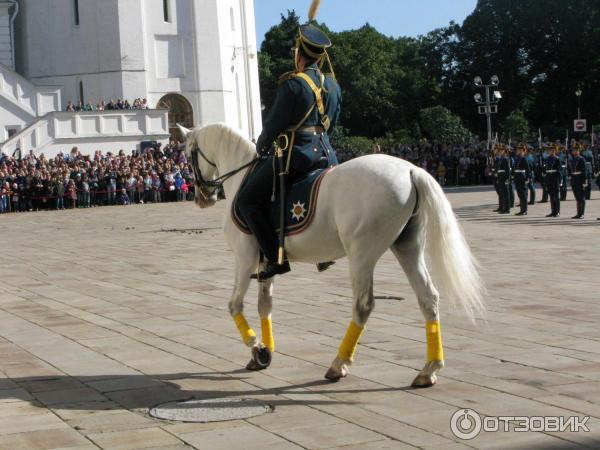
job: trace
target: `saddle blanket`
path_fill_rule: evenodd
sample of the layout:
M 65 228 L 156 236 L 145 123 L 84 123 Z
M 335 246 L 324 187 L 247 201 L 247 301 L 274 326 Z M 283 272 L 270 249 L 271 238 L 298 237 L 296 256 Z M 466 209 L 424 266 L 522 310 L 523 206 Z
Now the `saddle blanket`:
M 312 221 L 316 210 L 319 191 L 321 183 L 324 178 L 334 167 L 326 169 L 318 169 L 310 172 L 302 178 L 292 184 L 287 186 L 286 193 L 285 233 L 287 237 L 299 234 L 307 229 Z M 275 202 L 271 203 L 269 214 L 270 223 L 277 232 L 279 231 L 280 212 L 280 201 L 278 192 Z M 241 215 L 237 205 L 237 195 L 233 202 L 232 209 L 232 218 L 235 225 L 243 232 L 247 234 L 251 233 Z M 241 185 L 240 190 L 251 175 L 251 171 L 248 171 Z

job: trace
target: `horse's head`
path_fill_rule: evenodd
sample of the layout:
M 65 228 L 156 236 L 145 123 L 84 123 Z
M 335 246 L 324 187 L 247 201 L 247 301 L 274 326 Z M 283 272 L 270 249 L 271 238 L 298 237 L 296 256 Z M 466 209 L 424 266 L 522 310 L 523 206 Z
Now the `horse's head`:
M 210 182 L 216 178 L 218 171 L 217 166 L 206 156 L 206 149 L 201 148 L 199 130 L 193 130 L 187 129 L 178 124 L 178 126 L 185 140 L 185 151 L 186 157 L 191 164 L 194 173 L 195 193 L 195 200 L 197 205 L 202 208 L 207 208 L 213 206 L 217 201 L 217 194 L 218 188 Z

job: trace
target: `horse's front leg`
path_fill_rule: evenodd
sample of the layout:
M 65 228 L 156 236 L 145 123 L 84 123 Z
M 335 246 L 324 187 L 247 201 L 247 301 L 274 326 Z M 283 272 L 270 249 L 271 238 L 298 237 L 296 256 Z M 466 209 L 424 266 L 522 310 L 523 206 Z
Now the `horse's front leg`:
M 253 271 L 252 265 L 241 264 L 238 260 L 236 264 L 235 284 L 229 304 L 229 311 L 240 333 L 242 340 L 246 346 L 253 348 L 258 345 L 256 334 L 249 325 L 243 313 L 243 301 L 250 284 L 250 276 Z
M 275 352 L 275 345 L 272 327 L 272 304 L 273 278 L 259 284 L 258 299 L 258 310 L 261 321 L 261 330 L 262 344 L 272 352 Z
M 251 359 L 246 368 L 249 370 L 263 370 L 270 366 L 272 354 L 275 349 L 275 345 L 272 326 L 272 301 L 273 279 L 258 283 L 258 310 L 261 321 L 261 334 L 262 342 L 257 348 L 253 349 L 253 354 Z

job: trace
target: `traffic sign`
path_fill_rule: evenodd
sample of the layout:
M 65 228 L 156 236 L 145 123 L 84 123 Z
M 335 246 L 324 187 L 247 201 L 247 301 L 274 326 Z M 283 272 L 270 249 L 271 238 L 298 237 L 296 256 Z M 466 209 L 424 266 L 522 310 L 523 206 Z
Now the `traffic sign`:
M 574 121 L 574 131 L 577 132 L 587 132 L 587 123 L 586 119 L 577 119 L 575 120 Z

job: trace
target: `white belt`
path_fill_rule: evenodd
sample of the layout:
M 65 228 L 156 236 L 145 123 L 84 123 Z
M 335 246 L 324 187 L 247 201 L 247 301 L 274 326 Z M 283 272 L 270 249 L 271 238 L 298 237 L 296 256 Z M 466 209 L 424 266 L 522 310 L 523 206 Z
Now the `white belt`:
M 497 173 L 505 173 L 505 170 L 498 170 Z
M 526 171 L 524 170 L 516 170 L 513 172 L 518 173 L 526 173 Z
M 583 173 L 581 172 L 574 172 L 570 175 L 580 175 Z
M 550 173 L 555 173 L 558 171 L 556 170 L 548 170 L 545 172 Z

